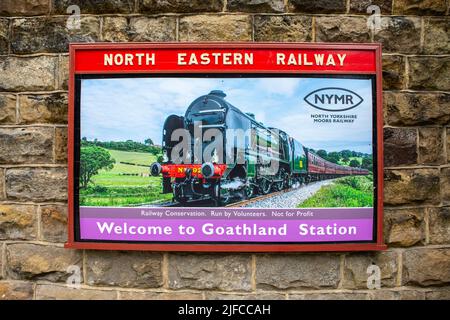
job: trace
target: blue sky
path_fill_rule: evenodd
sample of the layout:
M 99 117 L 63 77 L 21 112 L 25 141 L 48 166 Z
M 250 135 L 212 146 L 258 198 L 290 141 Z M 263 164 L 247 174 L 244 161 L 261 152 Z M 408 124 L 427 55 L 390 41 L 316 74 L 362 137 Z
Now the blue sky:
M 227 95 L 226 99 L 244 112 L 254 113 L 257 120 L 266 125 L 282 129 L 308 147 L 330 151 L 339 151 L 345 149 L 371 153 L 372 127 L 372 96 L 370 80 L 360 79 L 287 78 L 117 78 L 113 79 L 82 79 L 81 102 L 81 136 L 92 140 L 96 138 L 102 141 L 121 141 L 129 139 L 142 142 L 149 137 L 157 144 L 161 143 L 163 122 L 169 114 L 183 115 L 191 102 L 198 97 L 216 89 L 223 90 Z M 363 102 L 356 108 L 343 112 L 327 112 L 316 109 L 307 104 L 303 99 L 309 92 L 326 87 L 337 87 L 349 89 L 357 93 L 363 98 Z M 357 115 L 358 119 L 352 124 L 328 123 L 314 123 L 310 114 L 348 114 Z

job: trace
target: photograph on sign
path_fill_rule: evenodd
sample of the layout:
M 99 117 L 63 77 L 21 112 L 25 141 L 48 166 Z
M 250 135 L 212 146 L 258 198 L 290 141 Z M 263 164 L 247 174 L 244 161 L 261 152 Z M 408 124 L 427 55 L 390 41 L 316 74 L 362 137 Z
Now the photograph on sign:
M 374 73 L 251 73 L 206 72 L 202 73 L 115 73 L 98 75 L 93 72 L 75 75 L 74 112 L 76 125 L 74 132 L 74 240 L 78 242 L 164 244 L 256 244 L 296 244 L 377 243 L 378 160 L 377 139 L 377 81 Z M 114 64 L 113 55 L 105 55 L 104 65 Z M 276 63 L 289 63 L 279 59 Z

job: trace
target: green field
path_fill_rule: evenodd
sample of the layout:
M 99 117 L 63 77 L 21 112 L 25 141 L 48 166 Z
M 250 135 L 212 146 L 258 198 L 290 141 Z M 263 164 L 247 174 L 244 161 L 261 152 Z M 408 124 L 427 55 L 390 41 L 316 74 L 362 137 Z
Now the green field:
M 324 186 L 314 195 L 298 205 L 298 207 L 303 208 L 332 207 L 373 207 L 373 179 L 371 175 L 367 176 L 356 176 L 339 178 L 330 185 Z
M 143 186 L 153 184 L 156 180 L 160 183 L 160 178 L 156 177 L 132 176 L 128 176 L 123 174 L 149 174 L 149 167 L 129 165 L 120 162 L 126 162 L 140 164 L 150 166 L 150 164 L 156 161 L 156 157 L 152 154 L 135 152 L 130 152 L 114 150 L 108 150 L 112 158 L 114 158 L 116 162 L 112 170 L 101 170 L 98 175 L 94 176 L 93 179 L 94 184 L 105 186 Z
M 148 153 L 120 151 L 116 150 L 107 150 L 116 161 L 112 170 L 102 170 L 92 178 L 92 182 L 88 188 L 80 190 L 80 205 L 89 206 L 129 206 L 147 203 L 170 200 L 172 196 L 171 194 L 161 194 L 162 186 L 161 187 L 162 178 L 149 175 L 149 165 L 157 160 L 153 154 Z M 123 162 L 133 163 L 143 165 L 139 166 L 121 163 Z

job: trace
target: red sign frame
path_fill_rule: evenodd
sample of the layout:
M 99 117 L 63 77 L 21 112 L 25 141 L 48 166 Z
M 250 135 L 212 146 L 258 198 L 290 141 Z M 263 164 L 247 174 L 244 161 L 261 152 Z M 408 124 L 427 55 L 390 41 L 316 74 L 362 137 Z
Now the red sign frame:
M 373 251 L 386 249 L 383 239 L 383 122 L 382 97 L 381 43 L 362 44 L 330 43 L 322 44 L 300 43 L 248 43 L 242 42 L 228 43 L 213 42 L 209 43 L 100 43 L 93 44 L 79 43 L 70 44 L 69 104 L 68 121 L 68 240 L 64 247 L 78 249 L 123 250 L 181 251 L 226 252 L 269 252 L 342 251 Z M 75 240 L 74 197 L 74 190 L 75 106 L 75 76 L 81 74 L 120 74 L 159 73 L 178 74 L 187 73 L 244 73 L 248 74 L 273 73 L 302 73 L 359 75 L 364 74 L 375 76 L 376 90 L 377 164 L 377 184 L 376 242 L 366 243 L 288 244 L 234 244 L 144 243 L 121 243 L 81 242 Z M 181 50 L 187 53 L 236 52 L 240 53 L 253 52 L 255 56 L 265 56 L 264 63 L 248 65 L 232 64 L 221 55 L 221 59 L 210 56 L 210 64 L 190 66 L 187 64 L 180 68 L 174 54 Z M 323 65 L 315 66 L 303 56 L 308 52 L 316 52 L 346 55 L 347 64 Z M 275 51 L 287 54 L 294 53 L 298 56 L 297 64 L 293 67 L 285 65 L 276 65 Z M 105 66 L 105 53 L 122 55 L 116 62 L 121 62 L 120 66 L 113 64 Z M 152 57 L 143 54 L 159 52 L 158 64 Z M 146 60 L 149 64 L 139 64 L 139 57 Z

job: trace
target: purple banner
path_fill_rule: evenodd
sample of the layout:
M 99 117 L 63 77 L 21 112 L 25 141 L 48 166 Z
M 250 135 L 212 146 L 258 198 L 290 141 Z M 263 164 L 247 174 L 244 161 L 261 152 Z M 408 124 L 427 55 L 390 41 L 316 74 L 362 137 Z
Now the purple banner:
M 265 209 L 243 208 L 108 208 L 80 207 L 80 227 L 81 239 L 86 240 L 148 241 L 211 242 L 328 242 L 372 240 L 373 230 L 373 208 L 355 208 Z

